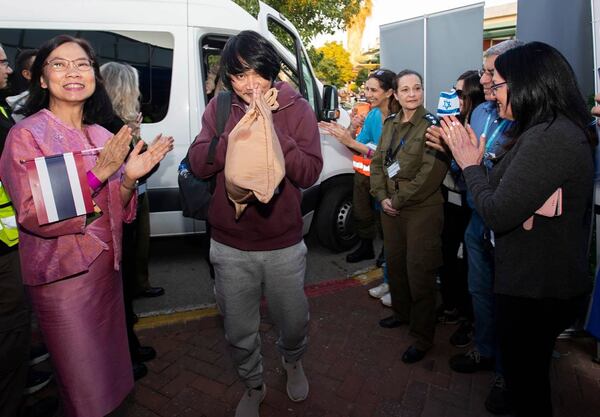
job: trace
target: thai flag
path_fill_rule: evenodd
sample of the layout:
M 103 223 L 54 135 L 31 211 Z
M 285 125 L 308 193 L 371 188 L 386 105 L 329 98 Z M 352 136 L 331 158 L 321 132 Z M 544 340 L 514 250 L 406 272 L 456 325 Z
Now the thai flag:
M 37 158 L 25 162 L 38 220 L 40 225 L 51 223 L 93 212 L 93 204 L 86 176 L 81 153 L 77 152 Z

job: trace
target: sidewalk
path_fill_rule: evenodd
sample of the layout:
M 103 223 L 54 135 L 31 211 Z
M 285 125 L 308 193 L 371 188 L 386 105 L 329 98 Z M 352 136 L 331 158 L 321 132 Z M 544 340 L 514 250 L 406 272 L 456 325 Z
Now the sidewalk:
M 407 328 L 381 329 L 377 320 L 390 314 L 390 310 L 368 295 L 366 289 L 377 282 L 364 285 L 365 281 L 350 279 L 307 286 L 311 315 L 309 349 L 303 361 L 310 384 L 309 398 L 301 403 L 293 403 L 286 397 L 285 374 L 275 347 L 277 332 L 263 310 L 261 333 L 267 395 L 261 407 L 261 417 L 301 416 L 306 417 L 453 417 L 490 417 L 483 406 L 492 378 L 492 373 L 460 374 L 451 371 L 447 365 L 449 356 L 460 351 L 447 342 L 455 326 L 438 324 L 435 346 L 421 362 L 411 365 L 402 364 L 400 357 L 410 343 Z M 138 382 L 128 401 L 127 417 L 173 417 L 178 416 L 211 417 L 232 416 L 244 388 L 233 369 L 223 332 L 222 321 L 214 309 L 177 315 L 177 323 L 166 324 L 158 318 L 141 319 L 139 333 L 142 343 L 155 346 L 159 358 L 147 363 L 150 373 Z M 584 338 L 558 342 L 556 348 L 564 355 L 552 363 L 551 373 L 556 417 L 597 417 L 600 412 L 600 365 L 591 362 L 594 345 L 591 339 Z

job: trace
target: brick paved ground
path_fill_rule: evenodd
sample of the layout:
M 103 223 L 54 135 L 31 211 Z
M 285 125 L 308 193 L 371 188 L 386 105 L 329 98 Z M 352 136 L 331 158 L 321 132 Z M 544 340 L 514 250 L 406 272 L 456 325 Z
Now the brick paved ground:
M 492 375 L 488 373 L 465 375 L 451 372 L 447 364 L 449 356 L 460 351 L 447 342 L 455 326 L 438 326 L 435 346 L 423 361 L 413 365 L 404 365 L 399 358 L 410 343 L 406 328 L 382 330 L 376 322 L 391 312 L 367 294 L 365 286 L 355 286 L 310 298 L 311 317 L 309 351 L 303 360 L 310 384 L 310 395 L 306 401 L 298 404 L 289 401 L 285 392 L 285 376 L 275 346 L 276 330 L 265 315 L 261 326 L 267 395 L 261 407 L 261 417 L 303 416 L 308 417 L 445 417 L 489 416 L 483 405 Z M 223 335 L 222 322 L 219 317 L 211 317 L 185 323 L 140 331 L 141 342 L 154 346 L 160 355 L 148 364 L 149 374 L 137 383 L 134 391 L 128 400 L 127 417 L 172 417 L 179 416 L 210 417 L 231 416 L 244 389 L 233 369 Z M 598 417 L 600 413 L 600 365 L 591 362 L 593 343 L 590 338 L 558 342 L 556 349 L 565 355 L 554 361 L 551 371 L 557 417 Z

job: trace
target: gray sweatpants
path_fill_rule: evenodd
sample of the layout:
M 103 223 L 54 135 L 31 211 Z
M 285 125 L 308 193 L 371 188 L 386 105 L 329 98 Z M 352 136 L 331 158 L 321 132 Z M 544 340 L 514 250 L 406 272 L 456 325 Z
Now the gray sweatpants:
M 307 301 L 304 291 L 307 249 L 303 241 L 290 247 L 271 251 L 243 251 L 211 240 L 210 258 L 215 270 L 216 301 L 224 318 L 225 335 L 232 348 L 232 356 L 239 375 L 248 387 L 259 387 L 263 382 L 263 372 L 259 333 L 260 317 L 259 307 L 263 293 L 267 301 L 270 316 L 280 332 L 277 347 L 282 356 L 290 363 L 299 360 L 306 350 L 309 314 Z

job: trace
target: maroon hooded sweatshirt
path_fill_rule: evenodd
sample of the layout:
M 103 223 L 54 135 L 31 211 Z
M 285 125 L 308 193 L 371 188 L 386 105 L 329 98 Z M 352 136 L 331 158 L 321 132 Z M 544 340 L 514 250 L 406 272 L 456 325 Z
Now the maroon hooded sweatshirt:
M 288 247 L 298 243 L 302 239 L 301 188 L 308 188 L 316 182 L 322 169 L 322 162 L 320 138 L 315 114 L 306 100 L 285 82 L 279 82 L 274 85 L 278 92 L 279 108 L 273 112 L 273 121 L 285 159 L 285 177 L 279 186 L 279 190 L 267 204 L 256 202 L 250 203 L 239 219 L 235 220 L 235 207 L 228 197 L 225 188 L 224 168 L 229 134 L 245 114 L 247 106 L 240 98 L 232 94 L 231 112 L 217 146 L 214 163 L 210 165 L 206 163 L 210 142 L 216 131 L 216 116 L 217 102 L 216 97 L 211 100 L 206 108 L 202 118 L 202 129 L 189 150 L 189 158 L 192 172 L 198 177 L 207 178 L 216 174 L 216 188 L 210 204 L 208 216 L 213 240 L 241 250 L 256 251 L 274 250 Z

